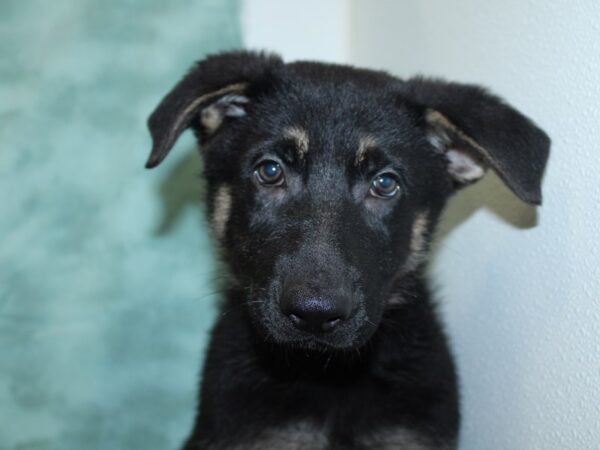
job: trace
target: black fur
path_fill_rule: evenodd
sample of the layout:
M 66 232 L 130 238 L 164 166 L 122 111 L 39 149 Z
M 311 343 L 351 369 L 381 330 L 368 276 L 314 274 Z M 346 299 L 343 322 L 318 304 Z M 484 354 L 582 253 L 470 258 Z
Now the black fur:
M 451 149 L 467 156 L 467 167 L 491 167 L 521 199 L 531 203 L 541 202 L 540 184 L 549 149 L 549 138 L 527 118 L 481 88 L 418 78 L 402 81 L 387 74 L 343 66 L 306 62 L 284 64 L 278 56 L 238 51 L 210 57 L 199 63 L 165 98 L 148 121 L 154 145 L 147 167 L 161 163 L 184 128 L 193 127 L 201 144 L 208 187 L 208 213 L 219 230 L 217 234 L 231 278 L 222 316 L 216 324 L 204 369 L 199 415 L 185 449 L 255 448 L 260 449 L 455 448 L 459 424 L 459 401 L 453 361 L 424 282 L 424 253 L 445 201 L 465 180 L 451 174 Z M 301 327 L 282 305 L 290 301 L 302 308 L 348 306 L 350 313 L 331 320 L 336 326 L 327 333 Z M 285 175 L 282 186 L 263 185 L 257 172 L 264 161 L 276 161 Z M 383 172 L 392 174 L 400 191 L 392 198 L 380 198 L 371 183 Z M 218 118 L 210 128 L 201 118 L 211 107 Z M 370 145 L 360 159 L 356 153 L 364 141 Z M 300 130 L 301 137 L 290 136 L 289 129 Z M 304 137 L 308 148 L 301 152 Z

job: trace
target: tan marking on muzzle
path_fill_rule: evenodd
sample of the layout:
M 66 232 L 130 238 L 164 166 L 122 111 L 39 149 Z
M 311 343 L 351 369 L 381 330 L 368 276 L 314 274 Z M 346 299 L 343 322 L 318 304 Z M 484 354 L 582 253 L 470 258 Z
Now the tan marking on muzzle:
M 364 160 L 368 151 L 373 148 L 377 146 L 377 140 L 372 136 L 367 135 L 360 138 L 359 143 L 354 162 L 354 165 L 358 167 Z
M 231 193 L 231 187 L 227 185 L 221 185 L 218 189 L 214 198 L 212 221 L 212 225 L 214 236 L 217 240 L 222 240 L 225 235 L 227 223 L 229 220 L 231 209 L 232 200 Z
M 309 139 L 308 134 L 306 130 L 297 126 L 292 126 L 294 127 L 289 127 L 284 130 L 284 136 L 295 141 L 299 158 L 303 160 L 308 151 L 309 147 Z

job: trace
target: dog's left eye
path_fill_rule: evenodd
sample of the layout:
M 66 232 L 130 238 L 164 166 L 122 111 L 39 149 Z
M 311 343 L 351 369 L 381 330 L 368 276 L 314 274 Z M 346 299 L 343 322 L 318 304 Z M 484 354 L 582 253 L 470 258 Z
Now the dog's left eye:
M 385 173 L 376 176 L 374 180 L 371 183 L 370 194 L 375 197 L 386 199 L 389 199 L 395 196 L 399 191 L 399 184 L 396 178 L 393 174 Z
M 284 180 L 283 170 L 280 164 L 274 161 L 268 160 L 258 165 L 255 171 L 255 175 L 258 181 L 263 185 L 278 186 L 282 185 Z

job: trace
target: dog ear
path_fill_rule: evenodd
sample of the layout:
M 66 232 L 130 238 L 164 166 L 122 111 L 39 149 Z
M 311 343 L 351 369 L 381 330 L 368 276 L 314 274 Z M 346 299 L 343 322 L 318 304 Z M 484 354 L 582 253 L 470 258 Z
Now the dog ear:
M 278 56 L 243 51 L 225 53 L 211 56 L 197 63 L 179 83 L 167 94 L 148 119 L 148 125 L 153 142 L 151 154 L 146 164 L 147 169 L 155 167 L 165 158 L 182 132 L 191 126 L 199 130 L 201 136 L 210 136 L 229 118 L 239 117 L 244 115 L 251 96 L 250 91 L 267 78 L 270 72 L 277 67 L 284 64 Z
M 421 78 L 413 78 L 404 83 L 405 94 L 409 100 L 418 104 L 425 108 L 425 118 L 429 140 L 438 150 L 444 152 L 448 161 L 448 170 L 458 185 L 472 183 L 480 178 L 488 167 L 492 168 L 512 191 L 524 201 L 533 204 L 541 204 L 541 181 L 549 154 L 550 138 L 529 119 L 481 87 Z

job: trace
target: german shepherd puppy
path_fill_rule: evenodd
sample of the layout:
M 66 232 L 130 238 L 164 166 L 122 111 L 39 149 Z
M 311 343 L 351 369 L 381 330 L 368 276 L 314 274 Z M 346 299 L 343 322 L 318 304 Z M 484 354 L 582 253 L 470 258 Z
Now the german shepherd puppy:
M 164 159 L 183 130 L 193 128 L 200 144 L 207 184 L 208 214 L 228 272 L 224 310 L 214 329 L 203 372 L 199 412 L 185 449 L 313 449 L 456 449 L 459 424 L 459 402 L 454 364 L 424 279 L 424 267 L 433 230 L 447 200 L 456 189 L 479 180 L 490 167 L 522 201 L 541 204 L 540 184 L 551 144 L 547 135 L 526 117 L 480 87 L 423 78 L 400 80 L 386 73 L 315 62 L 284 63 L 277 55 L 241 51 L 214 55 L 201 61 L 170 91 L 148 119 L 154 146 L 146 167 L 155 167 Z

